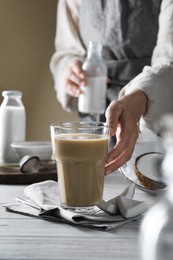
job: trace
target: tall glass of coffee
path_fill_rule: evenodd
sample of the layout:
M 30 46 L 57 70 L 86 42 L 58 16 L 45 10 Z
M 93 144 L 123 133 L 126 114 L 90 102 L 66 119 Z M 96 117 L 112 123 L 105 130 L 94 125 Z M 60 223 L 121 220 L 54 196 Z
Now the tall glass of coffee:
M 52 144 L 53 148 L 53 152 L 57 165 L 58 179 L 60 196 L 61 206 L 67 208 L 78 211 L 87 212 L 93 208 L 102 198 L 103 191 L 105 163 L 107 156 L 110 127 L 104 123 L 100 122 L 63 122 L 61 123 L 55 123 L 50 126 Z

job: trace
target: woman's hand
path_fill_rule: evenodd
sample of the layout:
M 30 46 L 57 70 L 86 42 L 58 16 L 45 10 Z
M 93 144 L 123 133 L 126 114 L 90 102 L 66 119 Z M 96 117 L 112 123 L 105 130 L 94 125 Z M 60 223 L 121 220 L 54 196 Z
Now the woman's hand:
M 82 92 L 80 88 L 80 85 L 85 86 L 86 84 L 86 80 L 85 73 L 82 69 L 82 62 L 76 60 L 68 67 L 67 72 L 65 78 L 65 88 L 67 93 L 71 96 L 75 97 L 79 97 L 80 93 Z
M 124 164 L 131 158 L 138 136 L 138 122 L 141 116 L 146 113 L 147 107 L 147 98 L 143 91 L 137 90 L 132 93 L 125 96 L 117 100 L 112 102 L 109 106 L 106 111 L 106 119 L 107 123 L 111 126 L 111 136 L 116 135 L 117 142 L 114 148 L 108 155 L 106 168 L 105 175 L 107 175 L 112 172 L 116 170 Z

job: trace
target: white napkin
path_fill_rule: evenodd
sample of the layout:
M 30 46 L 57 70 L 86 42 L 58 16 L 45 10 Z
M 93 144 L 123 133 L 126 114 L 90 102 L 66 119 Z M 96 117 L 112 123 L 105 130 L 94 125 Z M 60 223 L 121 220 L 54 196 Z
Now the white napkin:
M 135 183 L 129 186 L 118 196 L 106 202 L 103 199 L 98 205 L 98 207 L 105 211 L 110 213 L 113 214 L 118 214 L 119 211 L 123 217 L 126 218 L 132 218 L 137 216 L 145 212 L 147 208 L 147 206 L 146 202 L 136 201 L 138 200 L 133 200 L 133 198 L 135 191 Z
M 46 181 L 29 185 L 24 191 L 25 199 L 18 200 L 19 202 L 15 204 L 10 205 L 6 205 L 6 210 L 18 213 L 40 218 L 56 222 L 64 222 L 75 225 L 81 225 L 87 227 L 103 230 L 107 230 L 114 229 L 130 221 L 138 219 L 138 216 L 144 212 L 147 208 L 146 202 L 137 201 L 132 199 L 135 191 L 135 183 L 129 186 L 118 196 L 106 202 L 107 201 L 102 200 L 97 206 L 95 212 L 91 214 L 87 214 L 77 213 L 71 211 L 63 208 L 59 206 L 59 194 L 57 182 L 49 180 L 50 181 Z

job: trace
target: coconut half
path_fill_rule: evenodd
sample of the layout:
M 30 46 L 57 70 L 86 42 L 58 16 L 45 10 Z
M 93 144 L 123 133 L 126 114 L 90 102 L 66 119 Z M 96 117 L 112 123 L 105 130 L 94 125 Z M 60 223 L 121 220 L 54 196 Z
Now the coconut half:
M 141 155 L 136 159 L 135 164 L 135 173 L 142 184 L 146 187 L 150 189 L 154 189 L 163 188 L 165 185 L 161 182 L 163 181 L 162 178 L 160 171 L 160 166 L 163 159 L 163 154 L 159 153 L 151 152 L 153 153 L 148 153 Z

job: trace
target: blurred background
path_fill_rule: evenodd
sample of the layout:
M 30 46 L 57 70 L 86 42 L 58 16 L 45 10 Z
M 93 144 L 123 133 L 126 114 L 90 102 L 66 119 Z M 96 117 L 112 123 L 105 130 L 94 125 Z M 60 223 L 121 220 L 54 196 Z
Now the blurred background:
M 2 98 L 1 94 L 3 90 L 19 90 L 23 92 L 23 97 L 22 99 L 26 109 L 27 123 L 27 140 L 50 140 L 49 128 L 49 124 L 56 121 L 77 120 L 77 113 L 68 113 L 63 110 L 57 100 L 55 91 L 53 85 L 53 80 L 49 68 L 50 59 L 54 51 L 54 43 L 56 24 L 56 16 L 57 0 L 0 0 L 0 93 L 0 103 L 2 102 Z

